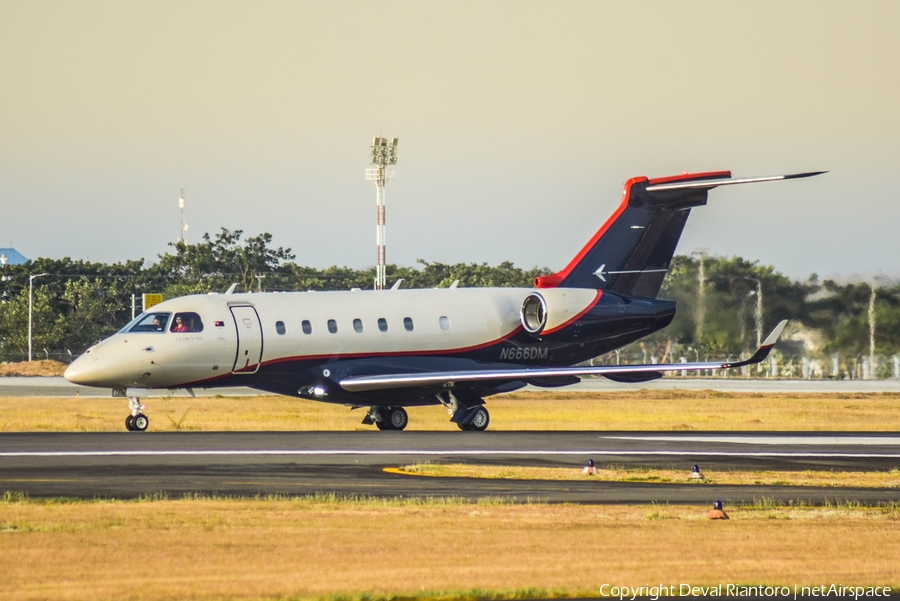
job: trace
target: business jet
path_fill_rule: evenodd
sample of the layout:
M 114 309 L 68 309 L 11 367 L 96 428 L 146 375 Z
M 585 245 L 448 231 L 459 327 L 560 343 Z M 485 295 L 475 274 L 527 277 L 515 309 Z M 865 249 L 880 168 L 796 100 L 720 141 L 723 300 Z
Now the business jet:
M 625 183 L 620 206 L 562 271 L 536 278 L 533 288 L 485 288 L 399 289 L 339 291 L 335 292 L 235 293 L 233 285 L 226 293 L 180 297 L 157 304 L 115 334 L 90 348 L 67 368 L 65 378 L 75 384 L 111 388 L 114 396 L 130 396 L 126 429 L 144 432 L 150 423 L 135 389 L 184 389 L 244 386 L 267 392 L 367 409 L 362 423 L 384 430 L 404 430 L 410 421 L 405 406 L 442 405 L 461 430 L 484 431 L 491 420 L 483 399 L 527 386 L 554 387 L 575 384 L 583 376 L 601 376 L 616 382 L 645 382 L 671 372 L 737 368 L 764 360 L 787 322 L 781 321 L 751 358 L 744 361 L 602 366 L 579 366 L 582 362 L 619 348 L 667 326 L 675 315 L 676 303 L 656 297 L 691 209 L 706 204 L 709 190 L 720 186 L 810 177 L 823 172 L 736 179 L 728 170 L 651 179 L 636 176 Z

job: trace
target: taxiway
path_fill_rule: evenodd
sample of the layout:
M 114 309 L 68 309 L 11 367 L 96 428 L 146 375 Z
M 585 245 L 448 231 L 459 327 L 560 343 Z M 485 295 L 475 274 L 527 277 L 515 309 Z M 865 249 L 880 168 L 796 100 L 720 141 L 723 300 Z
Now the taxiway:
M 528 465 L 579 469 L 589 457 L 602 464 L 690 469 L 695 462 L 708 469 L 802 470 L 806 469 L 846 471 L 889 470 L 900 466 L 900 435 L 890 433 L 576 432 L 406 432 L 24 433 L 0 434 L 0 491 L 19 491 L 34 497 L 104 497 L 129 498 L 160 493 L 175 496 L 191 493 L 232 496 L 330 494 L 387 497 L 458 497 L 472 499 L 491 496 L 522 501 L 532 499 L 550 502 L 707 504 L 718 498 L 728 503 L 751 502 L 760 498 L 817 504 L 829 501 L 900 502 L 900 488 L 837 488 L 614 483 L 591 479 L 568 481 L 437 478 L 388 473 L 384 469 L 423 461 L 505 465 Z

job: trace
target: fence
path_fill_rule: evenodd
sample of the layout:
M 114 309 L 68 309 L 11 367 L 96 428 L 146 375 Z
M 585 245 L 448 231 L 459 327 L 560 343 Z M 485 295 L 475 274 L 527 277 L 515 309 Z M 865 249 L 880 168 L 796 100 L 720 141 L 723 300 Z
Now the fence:
M 54 360 L 65 364 L 69 364 L 80 355 L 67 350 L 60 351 L 44 349 L 34 349 L 32 355 L 32 359 L 36 361 L 43 360 Z M 0 363 L 8 363 L 23 362 L 28 360 L 28 356 L 27 352 L 20 352 L 0 351 Z

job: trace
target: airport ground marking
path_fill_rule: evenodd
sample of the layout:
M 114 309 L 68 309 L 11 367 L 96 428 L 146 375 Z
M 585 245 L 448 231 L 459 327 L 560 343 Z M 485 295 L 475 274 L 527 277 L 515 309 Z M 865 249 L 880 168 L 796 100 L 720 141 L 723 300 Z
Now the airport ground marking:
M 529 450 L 475 449 L 431 450 L 401 449 L 383 450 L 309 449 L 293 450 L 289 449 L 275 450 L 121 450 L 99 451 L 12 451 L 0 452 L 0 457 L 139 457 L 186 456 L 410 456 L 476 456 L 480 455 L 505 456 L 583 456 L 587 455 L 646 456 L 738 457 L 825 458 L 865 458 L 900 459 L 900 453 L 842 452 L 729 451 L 659 450 L 623 450 L 594 448 L 575 450 Z

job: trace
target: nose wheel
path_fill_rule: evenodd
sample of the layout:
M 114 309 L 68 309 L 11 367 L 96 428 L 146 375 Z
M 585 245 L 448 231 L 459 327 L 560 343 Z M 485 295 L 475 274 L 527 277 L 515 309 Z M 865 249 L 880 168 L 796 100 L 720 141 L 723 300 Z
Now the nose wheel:
M 146 431 L 149 425 L 149 418 L 141 412 L 145 407 L 140 403 L 140 399 L 136 397 L 131 397 L 129 400 L 129 407 L 131 410 L 132 414 L 127 417 L 125 421 L 126 429 L 129 431 Z

